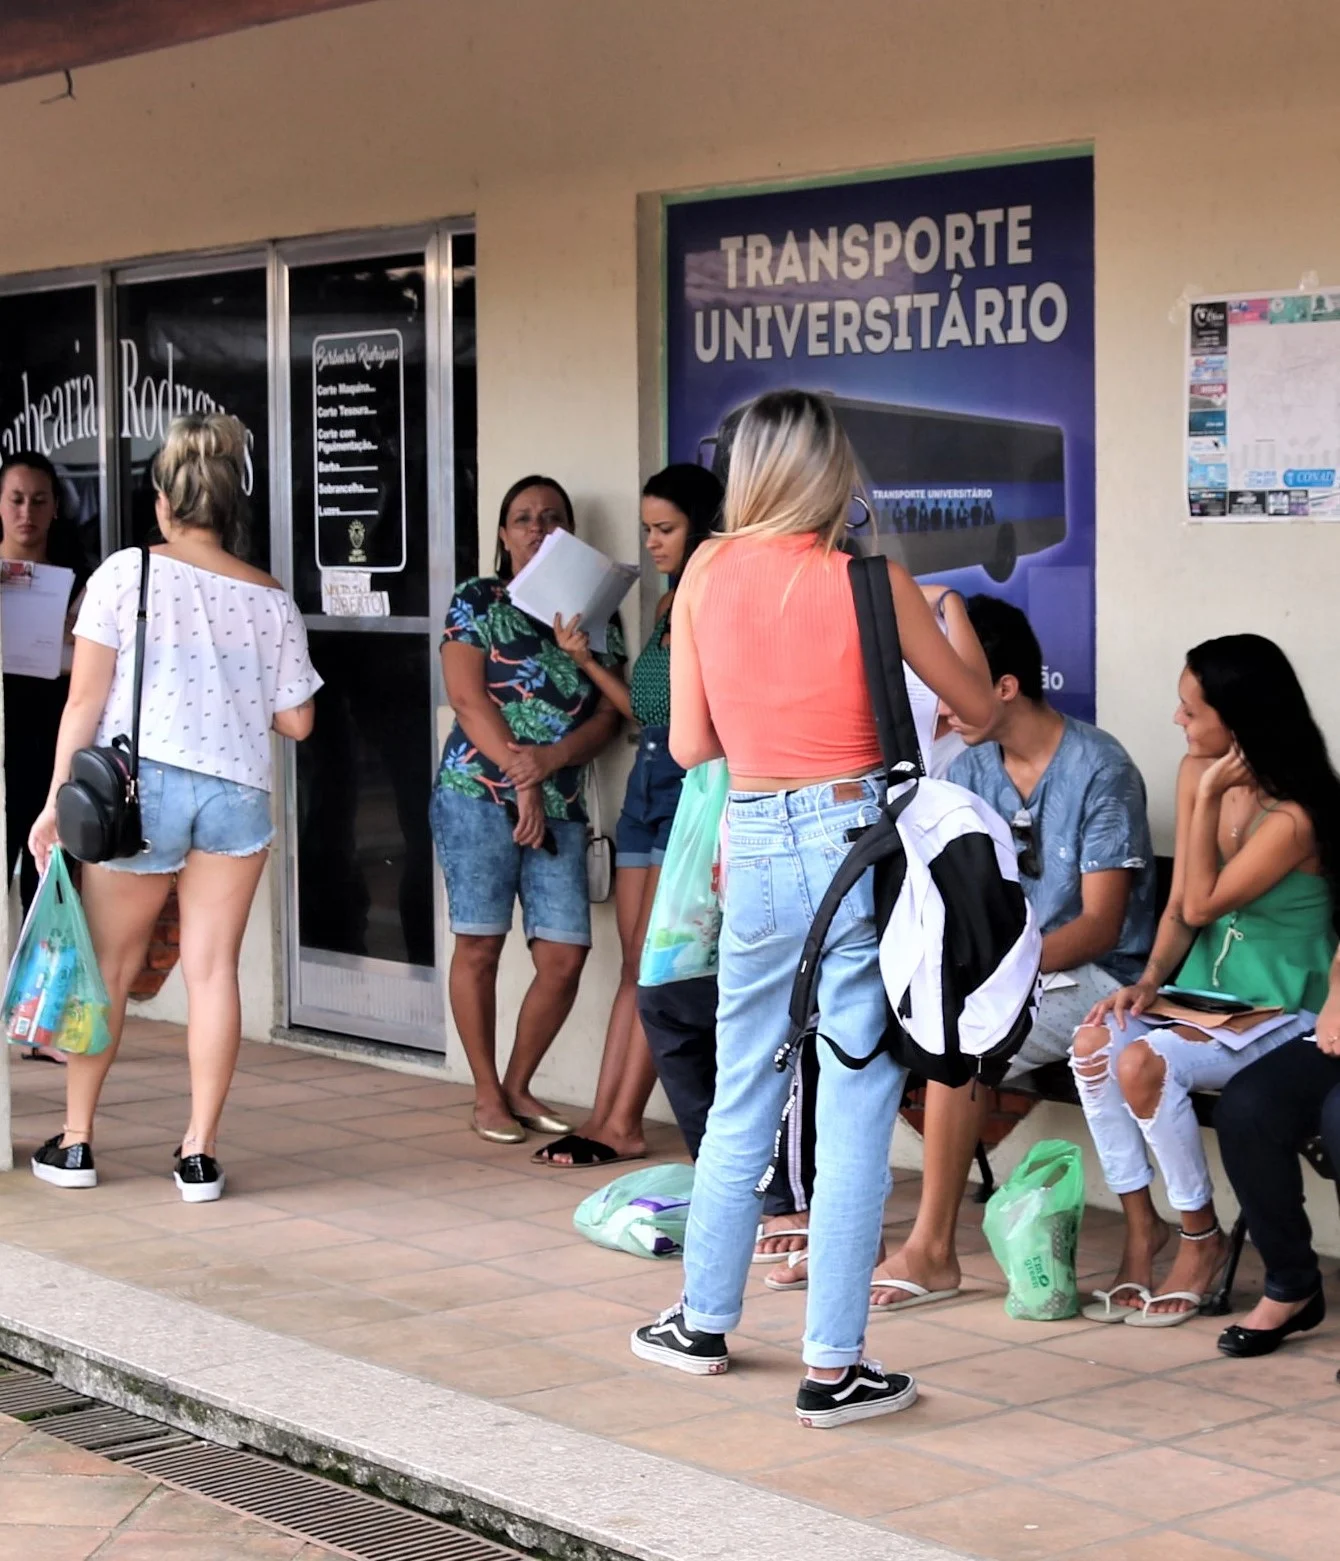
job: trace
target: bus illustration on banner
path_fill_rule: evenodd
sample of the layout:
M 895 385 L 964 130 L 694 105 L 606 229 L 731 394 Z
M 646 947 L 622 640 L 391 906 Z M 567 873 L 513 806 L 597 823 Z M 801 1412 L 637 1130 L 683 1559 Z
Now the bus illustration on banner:
M 1060 545 L 1066 538 L 1064 434 L 1060 426 L 849 398 L 824 393 L 851 443 L 873 511 L 879 550 L 903 563 L 915 576 L 930 576 L 979 565 L 998 584 L 1009 580 L 1020 558 Z M 712 469 L 724 480 L 733 435 L 746 407 L 738 406 L 723 418 L 717 433 L 701 442 L 700 459 L 710 445 Z

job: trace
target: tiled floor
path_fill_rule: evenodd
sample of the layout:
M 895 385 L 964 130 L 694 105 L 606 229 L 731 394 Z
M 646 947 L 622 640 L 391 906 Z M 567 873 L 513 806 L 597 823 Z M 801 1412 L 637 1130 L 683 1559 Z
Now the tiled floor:
M 59 1441 L 17 1421 L 0 1416 L 0 1561 L 252 1561 L 334 1561 L 333 1553 L 200 1498 L 169 1489 L 157 1481 Z
M 276 1047 L 247 1046 L 224 1128 L 229 1195 L 217 1205 L 183 1206 L 168 1176 L 170 1152 L 182 1120 L 186 1067 L 176 1032 L 136 1024 L 109 1082 L 98 1138 L 99 1190 L 59 1193 L 21 1171 L 0 1179 L 0 1238 L 370 1360 L 994 1561 L 1243 1561 L 1317 1561 L 1340 1531 L 1340 1394 L 1334 1325 L 1267 1361 L 1232 1363 L 1215 1354 L 1216 1321 L 1148 1334 L 1082 1323 L 1017 1323 L 1004 1315 L 999 1274 L 982 1240 L 976 1207 L 964 1214 L 966 1292 L 956 1303 L 873 1322 L 871 1353 L 920 1377 L 923 1399 L 911 1412 L 822 1434 L 799 1429 L 792 1413 L 802 1301 L 764 1291 L 757 1268 L 729 1374 L 706 1382 L 639 1366 L 626 1351 L 629 1328 L 675 1298 L 678 1269 L 594 1248 L 572 1232 L 572 1207 L 609 1173 L 548 1171 L 529 1165 L 529 1149 L 487 1146 L 468 1130 L 468 1092 L 456 1086 Z M 61 1074 L 50 1064 L 14 1063 L 15 1147 L 21 1159 L 61 1121 Z M 1118 1238 L 1115 1218 L 1091 1212 L 1081 1242 L 1081 1268 L 1098 1280 L 1111 1275 Z M 888 1208 L 893 1236 L 916 1208 L 916 1182 L 900 1185 Z M 656 1131 L 653 1146 L 667 1157 L 678 1147 L 669 1130 Z M 1249 1258 L 1240 1294 L 1250 1294 L 1260 1273 Z

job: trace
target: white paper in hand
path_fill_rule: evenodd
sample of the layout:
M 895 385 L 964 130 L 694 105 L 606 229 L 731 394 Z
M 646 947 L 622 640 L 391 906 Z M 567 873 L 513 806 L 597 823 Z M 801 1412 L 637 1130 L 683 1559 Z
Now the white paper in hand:
M 608 622 L 640 573 L 636 566 L 615 562 L 561 528 L 548 534 L 533 558 L 508 585 L 509 594 L 514 606 L 550 628 L 557 614 L 566 623 L 579 614 L 593 650 L 601 653 L 606 649 Z
M 4 671 L 52 680 L 61 674 L 66 616 L 75 577 L 71 569 L 51 565 L 7 563 L 0 586 L 0 608 Z

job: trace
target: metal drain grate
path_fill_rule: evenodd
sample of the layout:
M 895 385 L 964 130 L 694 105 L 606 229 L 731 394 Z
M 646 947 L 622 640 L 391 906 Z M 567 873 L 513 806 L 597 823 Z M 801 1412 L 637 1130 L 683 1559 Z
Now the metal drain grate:
M 253 1453 L 204 1442 L 155 1421 L 94 1402 L 24 1368 L 0 1366 L 0 1412 L 21 1419 L 35 1418 L 43 1432 L 247 1515 L 266 1521 L 358 1561 L 521 1561 L 521 1553 L 438 1520 Z
M 90 1401 L 86 1397 L 61 1386 L 48 1378 L 18 1367 L 6 1373 L 0 1372 L 0 1413 L 23 1420 L 30 1416 L 87 1407 Z
M 112 1407 L 94 1404 L 89 1408 L 59 1415 L 56 1424 L 42 1428 L 79 1447 L 116 1461 L 129 1461 L 132 1454 L 138 1456 L 150 1451 L 193 1445 L 194 1438 L 161 1424 Z

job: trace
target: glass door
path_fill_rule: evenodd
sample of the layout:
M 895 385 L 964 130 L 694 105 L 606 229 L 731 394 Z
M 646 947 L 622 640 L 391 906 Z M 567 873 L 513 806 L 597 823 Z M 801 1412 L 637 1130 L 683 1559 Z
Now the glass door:
M 380 255 L 343 244 L 280 249 L 277 278 L 286 471 L 281 481 L 291 519 L 283 560 L 324 686 L 317 696 L 314 733 L 290 755 L 286 809 L 289 1014 L 292 1024 L 439 1050 L 445 1045 L 443 991 L 438 962 L 439 895 L 427 814 L 436 757 L 435 713 L 442 700 L 435 633 L 452 583 L 451 504 L 464 478 L 456 468 L 452 399 L 452 246 L 473 239 L 435 232 Z M 472 460 L 473 436 L 461 454 Z
M 268 292 L 266 258 L 263 252 L 188 271 L 154 267 L 117 274 L 113 298 L 115 329 L 116 483 L 120 512 L 119 546 L 138 545 L 156 533 L 151 463 L 175 418 L 190 413 L 228 412 L 238 418 L 246 432 L 247 452 L 244 482 L 251 514 L 249 557 L 259 567 L 269 569 L 271 552 L 270 429 L 270 377 L 268 365 Z

